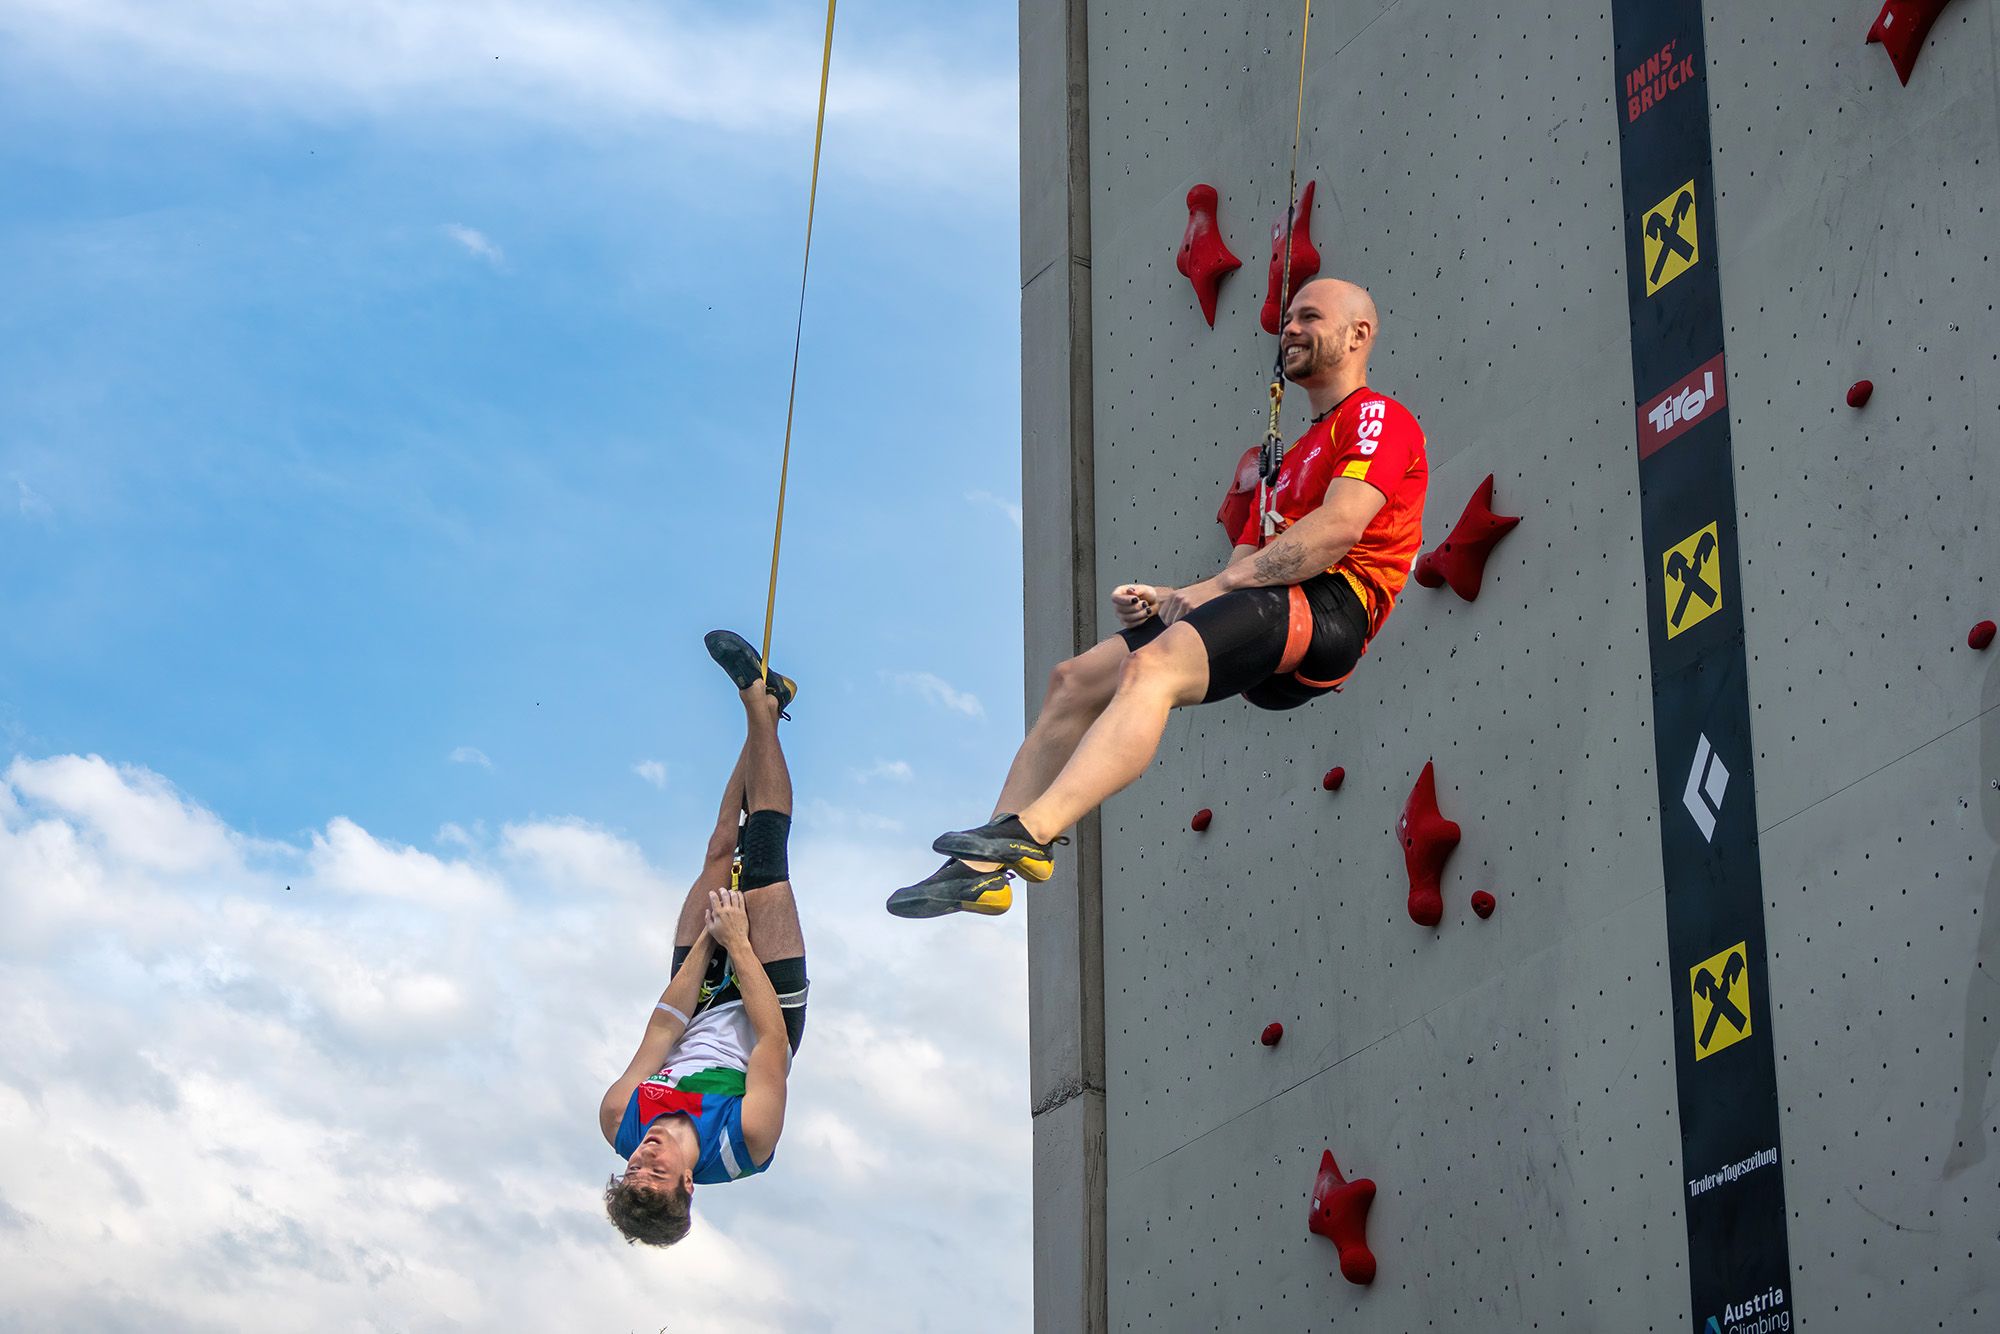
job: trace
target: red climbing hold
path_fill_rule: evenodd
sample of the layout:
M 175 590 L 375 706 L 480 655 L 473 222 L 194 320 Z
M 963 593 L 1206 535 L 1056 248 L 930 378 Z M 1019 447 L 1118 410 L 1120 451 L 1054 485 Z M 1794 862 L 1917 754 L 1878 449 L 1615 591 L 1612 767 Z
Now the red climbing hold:
M 1212 820 L 1212 811 L 1207 808 L 1202 808 L 1195 813 L 1191 819 L 1190 824 L 1191 829 L 1197 832 L 1207 831 Z
M 1376 1274 L 1377 1263 L 1367 1244 L 1365 1232 L 1366 1219 L 1376 1193 L 1375 1182 L 1365 1178 L 1349 1181 L 1342 1176 L 1331 1153 L 1328 1149 L 1323 1155 L 1313 1191 L 1309 1231 L 1329 1238 L 1337 1246 L 1341 1273 L 1351 1282 L 1363 1286 L 1371 1283 Z
M 1336 766 L 1327 771 L 1322 780 L 1322 787 L 1328 791 L 1338 791 L 1344 782 L 1345 772 L 1344 767 Z
M 1968 646 L 1975 650 L 1985 650 L 1994 642 L 1996 631 L 1995 621 L 1983 620 L 1972 627 L 1967 636 Z
M 1218 192 L 1211 184 L 1196 184 L 1187 194 L 1189 218 L 1176 259 L 1178 271 L 1189 279 L 1194 288 L 1204 317 L 1210 326 L 1214 325 L 1218 290 L 1221 280 L 1240 266 L 1241 262 L 1228 248 L 1222 238 L 1217 220 Z
M 1846 401 L 1849 406 L 1855 408 L 1862 408 L 1872 396 L 1873 388 L 1872 380 L 1862 379 L 1855 382 L 1847 391 Z
M 1484 919 L 1490 918 L 1496 906 L 1495 897 L 1487 891 L 1482 890 L 1474 892 L 1471 896 L 1470 903 L 1473 911 L 1479 918 Z
M 1267 1047 L 1277 1046 L 1283 1035 L 1283 1025 L 1278 1022 L 1272 1022 L 1263 1029 L 1260 1038 L 1260 1042 Z
M 1310 234 L 1310 220 L 1316 182 L 1309 181 L 1301 193 L 1292 213 L 1290 281 L 1286 301 L 1319 272 L 1321 260 Z M 1281 220 L 1272 227 L 1272 255 L 1268 272 L 1267 296 L 1259 315 L 1264 332 L 1275 335 L 1279 332 L 1282 317 L 1280 288 L 1285 285 L 1285 222 Z
M 1259 469 L 1261 445 L 1252 444 L 1240 458 L 1236 471 L 1216 517 L 1232 541 L 1242 533 L 1255 506 L 1260 478 Z
M 1440 878 L 1447 860 L 1461 839 L 1460 827 L 1442 815 L 1437 803 L 1433 762 L 1427 762 L 1407 801 L 1396 830 L 1403 846 L 1409 882 L 1408 911 L 1412 920 L 1423 926 L 1438 926 L 1443 914 Z
M 1447 583 L 1466 601 L 1475 600 L 1482 585 L 1484 567 L 1493 547 L 1520 522 L 1520 517 L 1499 515 L 1492 510 L 1494 478 L 1490 473 L 1475 491 L 1446 541 L 1418 561 L 1412 574 L 1422 586 L 1435 588 Z
M 1883 44 L 1902 83 L 1907 85 L 1917 57 L 1932 26 L 1948 0 L 1888 0 L 1865 38 L 1865 44 Z

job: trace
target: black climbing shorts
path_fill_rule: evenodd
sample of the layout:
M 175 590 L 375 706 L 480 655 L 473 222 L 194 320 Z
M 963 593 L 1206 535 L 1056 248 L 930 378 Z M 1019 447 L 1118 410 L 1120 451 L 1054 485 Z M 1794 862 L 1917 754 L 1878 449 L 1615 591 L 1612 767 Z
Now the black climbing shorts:
M 1351 585 L 1339 574 L 1326 571 L 1299 585 L 1236 590 L 1211 599 L 1184 618 L 1201 637 L 1209 658 L 1209 684 L 1204 703 L 1239 694 L 1258 707 L 1275 710 L 1292 709 L 1335 688 L 1355 668 L 1367 640 L 1367 612 Z M 1157 616 L 1120 632 L 1128 647 L 1135 651 L 1156 639 L 1167 627 Z
M 762 966 L 778 997 L 790 1049 L 795 1055 L 803 1038 L 809 986 L 804 955 L 769 961 Z M 689 1018 L 713 1007 L 742 999 L 736 980 L 732 962 L 724 951 L 718 949 L 712 956 L 704 978 L 699 999 Z M 691 946 L 676 946 L 671 968 L 676 974 L 691 952 Z

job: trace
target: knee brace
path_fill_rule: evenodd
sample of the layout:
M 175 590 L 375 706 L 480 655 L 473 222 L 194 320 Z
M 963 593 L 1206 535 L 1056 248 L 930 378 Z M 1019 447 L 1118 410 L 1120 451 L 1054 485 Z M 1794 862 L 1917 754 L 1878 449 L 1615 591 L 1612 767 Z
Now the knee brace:
M 787 844 L 791 818 L 787 813 L 771 810 L 758 810 L 749 814 L 738 835 L 738 853 L 741 860 L 740 888 L 746 891 L 789 879 Z

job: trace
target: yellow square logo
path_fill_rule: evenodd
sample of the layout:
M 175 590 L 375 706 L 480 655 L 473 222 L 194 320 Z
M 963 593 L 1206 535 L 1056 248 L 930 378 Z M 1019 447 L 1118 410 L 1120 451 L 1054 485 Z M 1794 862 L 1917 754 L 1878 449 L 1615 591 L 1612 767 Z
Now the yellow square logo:
M 1667 635 L 1670 640 L 1721 609 L 1723 602 L 1721 584 L 1718 524 L 1712 522 L 1665 553 L 1663 557 L 1664 577 L 1663 585 Z
M 1698 225 L 1694 184 L 1691 180 L 1647 212 L 1643 220 L 1643 261 L 1646 267 L 1646 292 L 1649 297 L 1699 262 Z
M 1692 1015 L 1696 1061 L 1700 1060 L 1752 1035 L 1746 942 L 1736 943 L 1691 970 Z
M 1343 478 L 1354 479 L 1365 479 L 1368 473 L 1370 465 L 1369 461 L 1363 460 L 1355 460 L 1348 463 L 1341 474 Z

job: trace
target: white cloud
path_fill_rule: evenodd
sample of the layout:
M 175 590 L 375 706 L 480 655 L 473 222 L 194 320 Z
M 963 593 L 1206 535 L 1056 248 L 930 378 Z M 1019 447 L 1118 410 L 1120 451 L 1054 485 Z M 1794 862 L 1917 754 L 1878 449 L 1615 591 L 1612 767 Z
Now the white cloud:
M 480 259 L 497 268 L 504 264 L 504 254 L 500 247 L 479 230 L 457 223 L 449 223 L 442 226 L 441 230 L 446 236 L 476 258 Z
M 19 513 L 25 518 L 33 520 L 45 520 L 52 517 L 52 507 L 45 497 L 36 491 L 24 480 L 16 478 Z
M 913 778 L 913 768 L 908 762 L 900 759 L 879 759 L 865 769 L 859 768 L 850 770 L 850 776 L 855 783 L 866 783 L 880 779 L 907 782 Z
M 976 490 L 966 494 L 967 500 L 976 504 L 989 505 L 997 509 L 1008 518 L 1018 533 L 1023 527 L 1023 512 L 1021 503 L 981 490 Z
M 972 717 L 984 716 L 983 704 L 976 695 L 956 689 L 935 674 L 927 672 L 896 673 L 891 679 L 901 688 L 948 710 Z
M 462 745 L 453 749 L 447 757 L 448 762 L 456 764 L 470 764 L 490 770 L 495 766 L 486 754 L 476 747 Z
M 464 862 L 446 861 L 419 850 L 379 841 L 346 817 L 334 817 L 323 833 L 314 833 L 305 862 L 317 887 L 354 895 L 402 900 L 436 909 L 448 910 L 489 905 L 501 896 L 500 888 L 484 872 Z
M 472 6 L 452 0 L 11 0 L 0 6 L 0 42 L 38 68 L 61 70 L 80 86 L 115 93 L 152 86 L 202 106 L 271 108 L 316 118 L 454 114 L 658 135 L 664 120 L 735 134 L 809 135 L 816 111 L 821 25 L 813 7 L 659 6 L 600 0 L 493 0 Z M 837 36 L 829 95 L 829 135 L 874 172 L 952 182 L 1011 181 L 1017 146 L 1013 65 L 982 48 L 985 64 L 941 56 L 933 44 L 877 33 L 865 44 Z M 964 172 L 965 162 L 988 164 L 988 171 Z
M 239 855 L 226 828 L 213 815 L 186 801 L 166 780 L 146 770 L 130 767 L 117 768 L 100 757 L 67 755 L 40 761 L 16 759 L 6 772 L 6 781 L 18 795 L 72 819 L 78 836 L 97 839 L 112 858 L 148 871 L 195 872 L 219 869 L 234 863 Z
M 632 764 L 632 772 L 645 781 L 657 788 L 664 789 L 667 781 L 667 768 L 663 762 L 653 759 L 645 759 Z
M 753 1182 L 700 1193 L 693 1235 L 667 1253 L 626 1246 L 603 1219 L 597 1193 L 616 1160 L 595 1133 L 594 1110 L 662 987 L 679 897 L 694 868 L 658 869 L 624 838 L 576 820 L 440 830 L 448 858 L 399 847 L 337 817 L 301 846 L 252 841 L 148 771 L 84 756 L 15 761 L 0 784 L 0 1147 L 0 1291 L 23 1328 L 262 1328 L 282 1308 L 287 1329 L 674 1329 L 726 1324 L 739 1331 L 1025 1328 L 1029 1257 L 1022 916 L 908 924 L 881 913 L 880 893 L 929 869 L 851 842 L 795 837 L 792 859 L 810 947 L 814 1000 L 777 1165 Z M 975 1253 L 942 1245 L 932 1257 L 878 1244 L 887 1235 L 981 1238 Z

